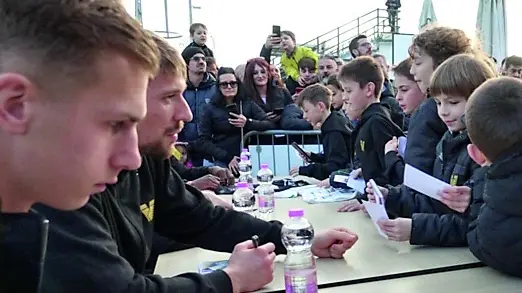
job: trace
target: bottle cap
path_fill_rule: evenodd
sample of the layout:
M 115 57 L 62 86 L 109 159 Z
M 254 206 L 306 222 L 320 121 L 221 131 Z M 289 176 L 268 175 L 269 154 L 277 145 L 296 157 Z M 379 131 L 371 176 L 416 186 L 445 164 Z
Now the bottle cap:
M 261 169 L 268 169 L 268 164 L 264 163 L 262 164 L 261 165 Z
M 291 217 L 301 217 L 305 214 L 304 213 L 303 209 L 298 208 L 296 209 L 290 209 L 288 212 L 288 216 Z
M 248 182 L 240 182 L 236 183 L 236 188 L 249 188 L 249 186 Z
M 241 152 L 245 152 L 248 153 L 248 149 L 246 148 L 245 148 L 241 150 L 243 151 Z
M 241 160 L 246 161 L 248 160 L 248 157 L 245 155 L 244 155 L 240 157 Z

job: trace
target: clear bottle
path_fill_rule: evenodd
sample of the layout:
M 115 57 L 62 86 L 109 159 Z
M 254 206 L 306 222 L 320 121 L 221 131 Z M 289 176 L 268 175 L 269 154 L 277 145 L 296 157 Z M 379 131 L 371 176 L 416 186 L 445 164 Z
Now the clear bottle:
M 250 163 L 247 156 L 241 156 L 239 164 L 239 182 L 247 182 L 249 186 L 249 187 L 253 192 L 253 178 L 251 172 L 251 168 Z
M 240 182 L 236 184 L 236 190 L 233 194 L 232 198 L 232 202 L 234 210 L 248 213 L 253 214 L 255 207 L 255 197 L 252 191 L 249 187 L 247 182 Z
M 240 158 L 244 156 L 248 157 L 247 158 L 247 160 L 251 169 L 252 165 L 251 164 L 251 154 L 250 154 L 248 149 L 246 148 L 245 148 L 243 149 L 242 150 L 240 154 Z
M 274 198 L 275 190 L 272 184 L 274 176 L 272 171 L 268 168 L 268 164 L 261 164 L 261 168 L 257 174 L 257 179 L 259 186 L 257 189 L 258 197 L 258 207 L 259 205 L 258 212 L 261 214 L 269 214 L 273 213 L 275 205 L 275 200 Z
M 304 211 L 301 209 L 291 209 L 288 213 L 290 219 L 283 225 L 281 233 L 282 241 L 287 250 L 287 255 L 284 262 L 284 269 L 285 287 L 287 293 L 294 293 L 298 292 L 307 293 L 314 293 L 318 292 L 317 275 L 315 260 L 311 251 L 312 242 L 314 237 L 314 231 L 312 226 L 309 221 L 304 218 Z

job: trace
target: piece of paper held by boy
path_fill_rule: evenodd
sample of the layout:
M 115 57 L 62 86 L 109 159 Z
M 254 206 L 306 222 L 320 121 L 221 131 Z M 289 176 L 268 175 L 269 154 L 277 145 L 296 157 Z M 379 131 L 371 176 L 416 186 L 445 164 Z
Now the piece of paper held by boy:
M 222 260 L 218 261 L 214 261 L 204 262 L 200 264 L 198 269 L 200 274 L 206 274 L 211 273 L 215 271 L 225 269 L 228 265 L 228 260 Z
M 441 201 L 441 197 L 437 194 L 444 188 L 450 186 L 450 184 L 438 179 L 423 172 L 410 165 L 406 164 L 405 168 L 404 179 L 404 185 L 434 199 Z
M 355 178 L 351 176 L 343 175 L 335 175 L 333 180 L 336 182 L 340 183 L 344 183 L 349 187 L 357 191 L 362 194 L 366 193 L 365 192 L 366 183 L 363 178 L 359 177 L 360 178 Z
M 388 215 L 384 206 L 380 204 L 363 200 L 362 202 L 364 206 L 376 228 L 379 234 L 388 240 L 388 236 L 381 230 L 377 223 L 379 220 L 387 220 L 389 219 Z

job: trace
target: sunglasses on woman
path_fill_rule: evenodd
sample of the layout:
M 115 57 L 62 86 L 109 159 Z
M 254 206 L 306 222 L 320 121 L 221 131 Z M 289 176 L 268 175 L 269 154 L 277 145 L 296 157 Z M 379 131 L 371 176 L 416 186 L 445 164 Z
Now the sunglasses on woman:
M 230 82 L 220 82 L 219 84 L 220 88 L 225 89 L 229 87 L 232 88 L 236 88 L 238 84 L 238 82 L 236 81 L 232 81 Z

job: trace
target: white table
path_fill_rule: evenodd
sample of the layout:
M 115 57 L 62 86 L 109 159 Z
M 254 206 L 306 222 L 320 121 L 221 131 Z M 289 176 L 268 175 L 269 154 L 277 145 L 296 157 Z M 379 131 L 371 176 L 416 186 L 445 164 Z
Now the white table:
M 276 203 L 275 219 L 286 221 L 288 208 L 303 208 L 305 212 L 305 217 L 311 221 L 316 231 L 322 231 L 329 228 L 340 227 L 345 227 L 359 234 L 359 241 L 352 249 L 345 254 L 345 258 L 340 260 L 328 259 L 318 259 L 317 263 L 319 284 L 325 284 L 388 276 L 398 274 L 415 272 L 439 268 L 452 269 L 461 269 L 475 266 L 480 262 L 465 248 L 439 248 L 412 246 L 406 243 L 391 242 L 379 236 L 370 218 L 361 212 L 351 213 L 338 213 L 336 209 L 340 203 L 310 205 L 304 202 L 300 198 L 278 199 Z M 156 267 L 156 273 L 165 277 L 173 276 L 185 272 L 197 272 L 199 262 L 228 259 L 229 254 L 210 251 L 198 248 L 160 255 Z M 283 272 L 283 264 L 284 256 L 277 256 L 274 281 L 265 288 L 267 292 L 280 290 L 284 288 Z
M 492 293 L 496 292 L 509 293 L 517 293 L 522 291 L 522 279 L 507 276 L 488 268 L 479 268 L 417 276 L 350 285 L 322 289 L 318 290 L 323 293 L 343 293 L 347 292 L 368 293 L 376 293 L 380 292 L 393 293 L 451 293 L 455 292 L 460 293 Z

